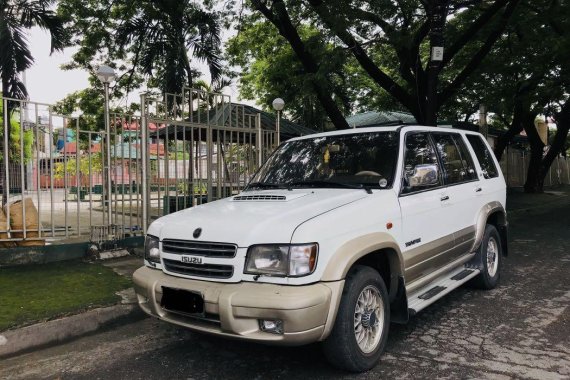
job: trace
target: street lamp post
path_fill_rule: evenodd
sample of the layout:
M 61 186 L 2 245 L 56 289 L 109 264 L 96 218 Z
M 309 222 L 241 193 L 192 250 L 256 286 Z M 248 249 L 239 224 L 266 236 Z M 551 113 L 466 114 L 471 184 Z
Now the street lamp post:
M 280 144 L 280 123 L 281 111 L 283 110 L 285 103 L 283 99 L 281 98 L 277 98 L 273 101 L 272 105 L 273 107 L 277 112 L 276 130 L 277 136 L 277 146 L 281 145 Z
M 110 126 L 109 103 L 109 85 L 115 77 L 114 69 L 105 65 L 101 65 L 97 71 L 97 76 L 104 86 L 104 93 L 105 99 L 104 106 L 105 132 L 107 144 L 105 146 L 105 154 L 106 168 L 105 172 L 106 178 L 106 193 L 108 200 L 107 224 L 110 228 L 112 224 L 112 209 L 111 192 L 112 188 L 111 175 L 111 139 Z

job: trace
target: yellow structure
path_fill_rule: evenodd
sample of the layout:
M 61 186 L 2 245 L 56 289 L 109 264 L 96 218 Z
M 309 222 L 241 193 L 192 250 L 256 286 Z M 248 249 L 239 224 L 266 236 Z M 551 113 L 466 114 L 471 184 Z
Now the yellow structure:
M 540 119 L 536 119 L 535 122 L 535 126 L 540 137 L 543 143 L 546 145 L 548 144 L 548 125 L 545 121 Z

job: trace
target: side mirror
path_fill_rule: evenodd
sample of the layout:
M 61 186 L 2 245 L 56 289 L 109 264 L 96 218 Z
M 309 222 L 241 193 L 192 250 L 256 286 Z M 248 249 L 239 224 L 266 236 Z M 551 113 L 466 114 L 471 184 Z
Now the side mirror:
M 418 187 L 428 187 L 436 185 L 439 183 L 439 176 L 438 169 L 437 165 L 431 164 L 422 164 L 420 165 L 416 165 L 412 171 L 411 175 L 407 176 L 408 184 L 411 189 Z

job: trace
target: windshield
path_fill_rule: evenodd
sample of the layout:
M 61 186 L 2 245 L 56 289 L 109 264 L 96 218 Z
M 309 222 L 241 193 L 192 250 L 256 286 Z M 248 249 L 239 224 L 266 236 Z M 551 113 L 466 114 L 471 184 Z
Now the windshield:
M 398 132 L 373 132 L 321 137 L 291 141 L 284 144 L 272 155 L 250 182 L 248 189 L 254 188 L 331 187 L 346 188 L 350 187 L 371 188 L 387 188 L 392 186 L 398 152 L 399 141 Z

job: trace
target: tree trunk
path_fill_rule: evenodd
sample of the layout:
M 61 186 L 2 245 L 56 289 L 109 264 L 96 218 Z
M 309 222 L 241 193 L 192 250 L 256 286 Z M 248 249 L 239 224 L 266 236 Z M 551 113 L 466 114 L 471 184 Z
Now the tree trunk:
M 541 176 L 541 171 L 542 157 L 544 144 L 531 144 L 531 152 L 529 165 L 527 171 L 527 176 L 526 181 L 524 185 L 524 189 L 525 193 L 543 193 L 543 185 L 544 177 Z
M 534 120 L 536 117 L 536 113 L 532 113 L 529 111 L 531 108 L 531 102 L 528 95 L 536 88 L 539 82 L 539 78 L 533 77 L 518 83 L 514 99 L 513 119 L 507 132 L 499 137 L 494 152 L 498 161 L 500 161 L 505 149 L 514 137 L 523 131 L 525 125 L 527 124 L 535 130 L 534 125 Z
M 527 193 L 541 193 L 543 190 L 543 179 L 540 174 L 544 148 L 544 144 L 542 141 L 534 124 L 535 114 L 530 113 L 526 115 L 524 122 L 524 129 L 527 135 L 531 150 L 530 160 L 527 172 L 527 177 L 524 186 L 524 191 Z
M 556 118 L 557 126 L 557 130 L 547 154 L 546 154 L 541 163 L 540 172 L 540 177 L 543 182 L 555 158 L 565 149 L 566 139 L 570 130 L 570 103 L 566 101 Z
M 443 56 L 437 57 L 434 53 L 434 48 L 444 48 L 444 28 L 446 20 L 448 6 L 449 0 L 432 0 L 429 4 L 429 11 L 430 29 L 429 33 L 430 47 L 430 60 L 427 69 L 427 89 L 425 111 L 425 118 L 424 122 L 426 125 L 437 126 L 437 113 L 439 108 L 438 99 L 438 77 L 442 67 Z
M 513 119 L 509 128 L 504 134 L 498 137 L 497 143 L 494 150 L 494 153 L 498 161 L 500 161 L 505 150 L 508 145 L 515 136 L 519 134 L 523 131 L 523 109 L 524 105 L 519 101 L 515 100 L 515 107 L 513 117 Z
M 494 154 L 499 162 L 501 160 L 505 150 L 511 140 L 523 130 L 522 125 L 518 124 L 516 127 L 512 126 L 508 129 L 505 133 L 498 137 L 496 145 L 494 150 Z
M 316 95 L 336 129 L 350 129 L 349 125 L 331 95 L 331 84 L 326 80 L 318 80 L 315 78 L 319 71 L 319 66 L 313 56 L 308 50 L 299 35 L 289 16 L 285 5 L 282 0 L 275 0 L 270 10 L 261 0 L 253 0 L 252 5 L 266 17 L 269 21 L 275 25 L 279 32 L 289 43 L 303 66 L 304 70 L 309 74 L 310 82 L 315 91 Z

